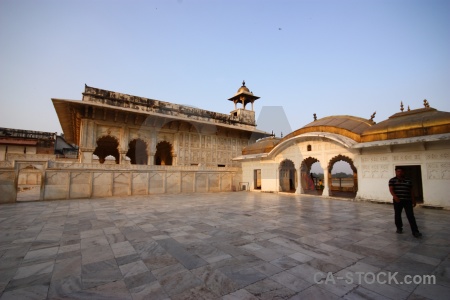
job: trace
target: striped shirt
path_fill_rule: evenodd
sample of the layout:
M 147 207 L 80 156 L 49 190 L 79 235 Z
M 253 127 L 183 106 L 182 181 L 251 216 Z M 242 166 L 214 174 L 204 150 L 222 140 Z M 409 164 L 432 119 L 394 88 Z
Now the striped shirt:
M 396 178 L 398 177 L 394 177 L 389 180 L 389 187 L 393 187 L 394 194 L 398 197 L 400 201 L 410 201 L 412 200 L 411 196 L 412 186 L 412 182 L 411 180 L 406 178 L 402 179 Z

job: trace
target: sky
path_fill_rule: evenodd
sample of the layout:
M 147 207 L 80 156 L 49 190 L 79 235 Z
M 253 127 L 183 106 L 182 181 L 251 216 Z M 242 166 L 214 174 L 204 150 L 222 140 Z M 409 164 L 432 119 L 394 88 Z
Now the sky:
M 450 1 L 382 0 L 335 0 L 331 1 L 293 0 L 163 0 L 159 1 L 77 0 L 40 1 L 0 0 L 0 127 L 56 132 L 62 132 L 51 98 L 81 100 L 84 84 L 98 88 L 180 104 L 184 104 L 227 114 L 234 109 L 234 104 L 227 99 L 235 95 L 244 79 L 248 88 L 260 99 L 255 102 L 255 110 L 260 129 L 284 135 L 313 121 L 314 112 L 320 118 L 332 115 L 349 115 L 368 118 L 376 111 L 375 121 L 379 122 L 400 111 L 400 102 L 412 109 L 423 107 L 423 99 L 427 99 L 431 107 L 450 112 Z M 278 120 L 280 115 L 285 115 L 288 120 Z M 271 118 L 270 111 L 278 112 Z

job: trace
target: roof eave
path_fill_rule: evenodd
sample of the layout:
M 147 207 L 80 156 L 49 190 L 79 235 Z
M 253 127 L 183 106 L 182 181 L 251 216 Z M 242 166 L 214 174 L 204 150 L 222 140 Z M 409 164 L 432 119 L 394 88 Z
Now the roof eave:
M 66 139 L 70 143 L 79 144 L 79 138 L 76 128 L 74 128 L 70 111 L 70 106 L 72 105 L 82 107 L 91 106 L 101 108 L 124 111 L 149 116 L 177 120 L 198 124 L 203 124 L 212 125 L 224 128 L 247 132 L 258 135 L 255 138 L 270 136 L 270 133 L 258 129 L 251 125 L 242 124 L 242 126 L 237 126 L 232 124 L 228 124 L 203 120 L 198 120 L 180 116 L 175 116 L 152 112 L 136 111 L 135 109 L 112 106 L 93 102 L 75 100 L 59 99 L 52 98 L 53 103 Z
M 443 133 L 445 134 L 440 134 L 420 136 L 404 138 L 384 140 L 373 141 L 361 143 L 356 144 L 352 146 L 353 149 L 357 149 L 388 146 L 407 144 L 430 142 L 446 141 L 450 140 L 450 133 Z

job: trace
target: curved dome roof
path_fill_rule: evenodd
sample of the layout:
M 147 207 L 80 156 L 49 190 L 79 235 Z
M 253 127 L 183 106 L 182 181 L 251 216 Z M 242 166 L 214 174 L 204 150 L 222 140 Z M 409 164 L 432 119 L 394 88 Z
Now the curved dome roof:
M 245 85 L 245 80 L 244 82 L 243 80 L 242 85 L 238 90 L 236 94 L 232 97 L 227 100 L 229 100 L 235 102 L 239 102 L 239 103 L 243 102 L 244 108 L 248 103 L 252 103 L 256 100 L 260 98 L 260 97 L 253 95 L 253 94 Z
M 430 107 L 423 108 L 399 113 L 393 115 L 387 119 L 365 130 L 361 135 L 362 142 L 366 142 L 411 137 L 446 133 L 450 133 L 450 112 L 439 111 Z
M 243 155 L 250 154 L 267 153 L 271 152 L 274 148 L 282 146 L 284 142 L 301 135 L 307 136 L 328 134 L 330 137 L 339 135 L 343 137 L 343 143 L 349 145 L 352 143 L 362 143 L 376 141 L 432 135 L 450 133 L 450 112 L 439 111 L 430 107 L 423 108 L 399 113 L 393 115 L 388 119 L 377 124 L 370 119 L 366 119 L 358 117 L 346 115 L 330 116 L 316 120 L 292 132 L 281 139 L 272 137 L 263 139 L 254 144 L 245 147 L 242 152 Z
M 243 155 L 249 154 L 268 153 L 278 145 L 287 140 L 294 137 L 305 133 L 316 132 L 336 133 L 358 142 L 360 141 L 360 134 L 366 129 L 376 123 L 370 120 L 352 116 L 343 116 L 331 116 L 322 118 L 312 122 L 280 139 L 278 138 L 271 137 L 259 140 L 257 143 L 249 145 L 242 150 Z
M 269 138 L 264 138 L 259 140 L 255 143 L 247 146 L 242 150 L 242 154 L 245 155 L 252 154 L 265 153 L 269 152 L 278 144 L 281 139 L 280 138 L 272 137 L 267 137 Z
M 347 130 L 355 133 L 360 134 L 365 130 L 375 124 L 373 121 L 366 119 L 358 117 L 346 115 L 338 115 L 334 116 L 328 116 L 312 122 L 304 126 L 303 128 L 325 126 L 338 128 Z
M 238 89 L 238 90 L 236 94 L 245 93 L 243 92 L 250 93 L 251 93 L 248 88 L 244 85 L 242 86 Z
M 360 141 L 360 136 L 362 132 L 363 132 L 375 124 L 374 122 L 368 119 L 353 116 L 345 115 L 338 115 L 336 116 L 330 116 L 319 119 L 314 121 L 291 133 L 285 136 L 282 141 L 299 135 L 304 133 L 311 132 L 323 132 L 336 133 L 350 138 L 358 142 Z

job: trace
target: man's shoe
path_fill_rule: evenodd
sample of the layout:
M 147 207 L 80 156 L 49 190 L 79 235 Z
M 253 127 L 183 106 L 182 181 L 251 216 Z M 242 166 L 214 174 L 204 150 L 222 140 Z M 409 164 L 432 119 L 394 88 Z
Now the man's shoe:
M 403 232 L 403 230 L 401 229 L 397 229 L 396 233 L 398 234 L 402 234 Z
M 414 232 L 413 235 L 414 237 L 418 238 L 422 237 L 422 234 L 419 232 Z

